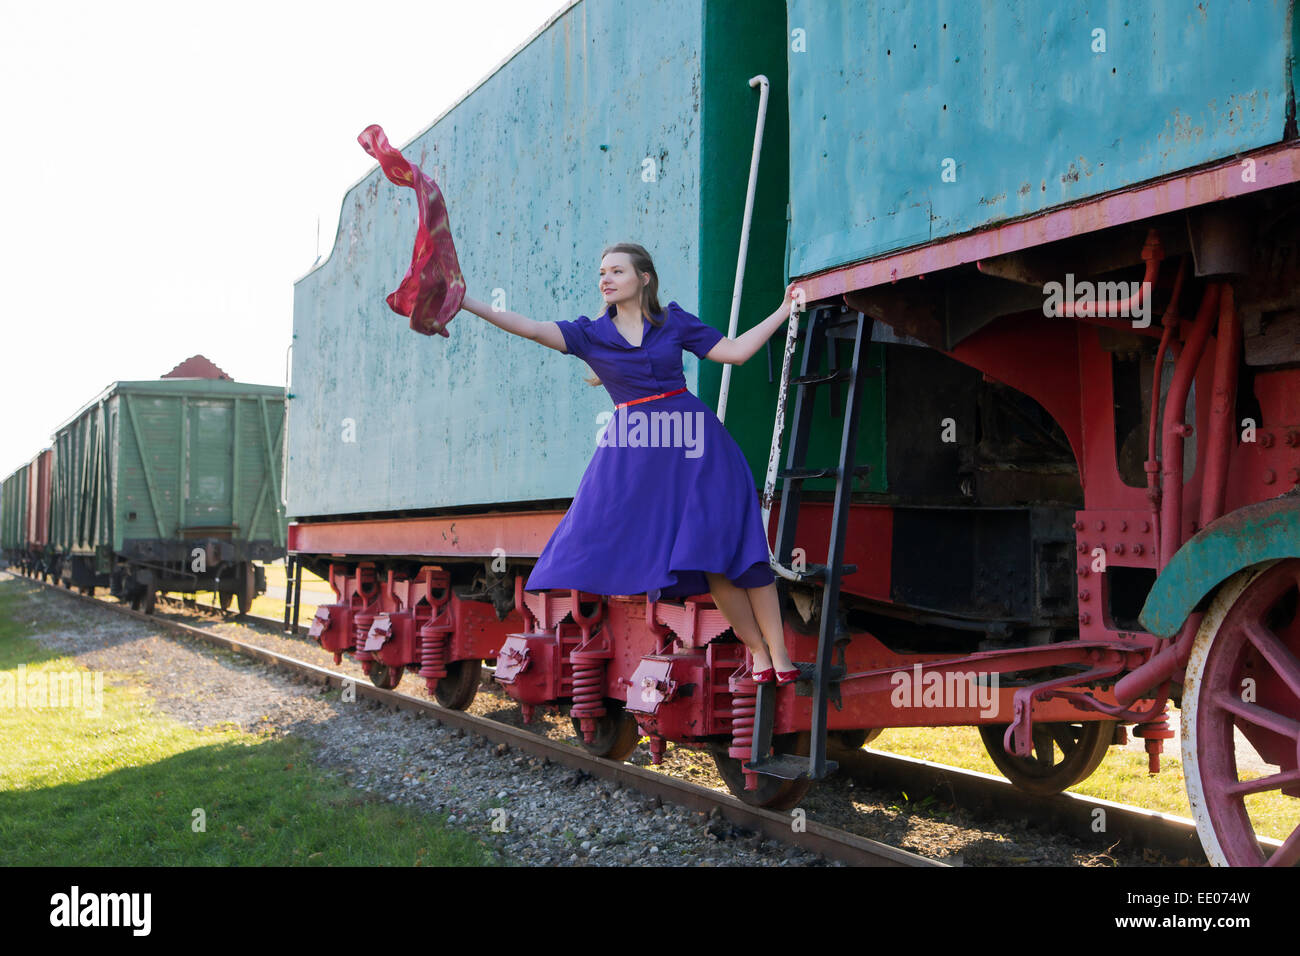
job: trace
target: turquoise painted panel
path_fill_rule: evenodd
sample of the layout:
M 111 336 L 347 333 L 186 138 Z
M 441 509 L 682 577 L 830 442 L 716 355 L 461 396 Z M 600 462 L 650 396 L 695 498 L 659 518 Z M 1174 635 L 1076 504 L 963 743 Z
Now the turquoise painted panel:
M 402 151 L 438 181 L 447 199 L 452 230 L 470 295 L 542 322 L 596 316 L 602 307 L 597 283 L 601 249 L 627 239 L 647 246 L 656 262 L 662 304 L 674 299 L 690 310 L 698 302 L 702 0 L 669 0 L 635 5 L 589 0 L 570 7 Z M 346 194 L 330 257 L 296 283 L 288 452 L 289 516 L 300 517 L 570 498 L 594 449 L 602 412 L 612 411 L 606 392 L 581 381 L 591 370 L 579 360 L 503 331 L 463 310 L 449 326 L 450 338 L 420 336 L 384 303 L 408 268 L 416 217 L 412 191 L 391 185 L 376 168 Z M 688 386 L 697 385 L 698 359 L 685 355 Z M 736 180 L 743 196 L 743 166 Z
M 790 275 L 804 275 L 947 237 L 1139 183 L 1282 140 L 1292 84 L 1292 4 L 1281 0 L 1166 0 L 1137 4 L 1080 0 L 962 3 L 870 3 L 788 0 L 791 170 Z

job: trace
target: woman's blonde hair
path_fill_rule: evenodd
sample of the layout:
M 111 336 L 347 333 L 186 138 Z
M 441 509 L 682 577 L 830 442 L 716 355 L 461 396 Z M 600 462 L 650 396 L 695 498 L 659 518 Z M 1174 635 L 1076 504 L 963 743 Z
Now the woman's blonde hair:
M 649 275 L 649 279 L 642 289 L 640 306 L 643 314 L 655 327 L 663 326 L 663 312 L 658 299 L 658 277 L 650 253 L 638 243 L 623 242 L 608 246 L 601 252 L 601 259 L 612 253 L 625 253 L 629 255 L 633 267 L 638 276 L 644 273 Z M 586 382 L 594 387 L 601 384 L 600 377 L 593 375 L 585 378 Z M 596 315 L 604 314 L 609 308 L 603 302 Z

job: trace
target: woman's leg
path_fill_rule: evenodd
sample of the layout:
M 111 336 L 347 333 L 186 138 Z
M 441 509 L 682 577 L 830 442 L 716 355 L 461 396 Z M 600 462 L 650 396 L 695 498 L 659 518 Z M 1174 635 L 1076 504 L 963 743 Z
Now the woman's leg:
M 754 671 L 765 670 L 773 665 L 765 644 L 762 631 L 755 617 L 746 590 L 734 586 L 727 577 L 721 573 L 705 572 L 713 599 L 737 636 L 751 652 Z
M 761 587 L 743 589 L 743 593 L 748 596 L 754 617 L 763 635 L 773 664 L 778 670 L 787 671 L 795 669 L 786 648 L 779 599 L 775 583 Z

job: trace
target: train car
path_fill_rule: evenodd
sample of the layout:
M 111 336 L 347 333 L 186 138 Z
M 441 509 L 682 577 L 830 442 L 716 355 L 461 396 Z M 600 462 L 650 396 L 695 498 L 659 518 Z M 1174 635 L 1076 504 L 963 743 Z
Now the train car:
M 29 463 L 21 466 L 2 481 L 3 503 L 0 509 L 0 546 L 3 550 L 7 565 L 17 567 L 25 574 L 27 494 Z
M 45 449 L 5 480 L 3 488 L 4 503 L 0 511 L 3 533 L 2 545 L 8 563 L 18 566 L 24 574 L 46 579 L 57 570 L 57 562 L 49 548 L 51 477 L 52 473 L 52 449 Z
M 1182 706 L 1182 767 L 1202 843 L 1214 863 L 1293 865 L 1300 859 L 1300 828 L 1279 845 L 1257 839 L 1255 797 L 1272 792 L 1291 807 L 1289 827 L 1300 823 L 1296 728 L 1300 712 L 1300 488 L 1300 342 L 1296 261 L 1300 159 L 1294 123 L 1294 4 L 1156 3 L 1114 13 L 1081 3 L 944 8 L 791 2 L 788 22 L 815 39 L 855 37 L 790 56 L 791 274 L 800 277 L 816 321 L 853 313 L 886 345 L 885 367 L 924 367 L 925 386 L 887 387 L 889 441 L 889 491 L 897 500 L 868 504 L 891 557 L 890 591 L 871 613 L 892 614 L 924 587 L 947 593 L 947 614 L 976 599 L 1068 609 L 1075 620 L 1043 630 L 1020 623 L 944 659 L 941 670 L 987 670 L 1016 685 L 1011 720 L 981 726 L 1003 772 L 1059 776 L 1088 765 L 1116 722 L 1134 724 L 1158 768 L 1167 698 Z M 1032 767 L 1065 728 L 1050 711 L 1072 706 L 1060 771 Z M 935 540 L 929 573 L 915 579 L 918 531 Z M 1020 539 L 988 533 L 1001 514 L 1029 522 Z M 845 708 L 873 684 L 866 676 L 838 684 Z M 1240 766 L 1236 733 L 1272 772 Z M 1050 506 L 1048 534 L 1033 525 Z
M 788 278 L 799 279 L 810 309 L 789 343 L 794 375 L 770 356 L 730 370 L 728 427 L 748 456 L 769 515 L 789 648 L 807 673 L 794 687 L 755 684 L 747 653 L 708 596 L 650 602 L 645 596 L 523 591 L 523 583 L 577 484 L 608 406 L 566 359 L 461 314 L 447 339 L 414 337 L 383 303 L 410 258 L 411 201 L 374 170 L 347 193 L 332 256 L 296 284 L 287 472 L 291 553 L 330 581 L 339 599 L 318 609 L 311 634 L 336 655 L 351 651 L 378 685 L 394 686 L 409 669 L 448 707 L 469 703 L 484 659 L 523 709 L 566 707 L 584 748 L 620 759 L 646 734 L 656 761 L 668 742 L 710 750 L 736 796 L 751 803 L 788 808 L 833 767 L 832 748 L 859 745 L 885 727 L 978 725 L 993 761 L 1020 788 L 1049 795 L 1085 779 L 1131 726 L 1158 769 L 1171 701 L 1183 705 L 1183 763 L 1201 838 L 1215 863 L 1293 865 L 1300 842 L 1258 839 L 1249 798 L 1268 789 L 1300 798 L 1296 761 L 1300 624 L 1296 619 L 1300 453 L 1291 199 L 1300 176 L 1293 117 L 1291 5 L 1151 5 L 1117 19 L 1082 4 L 985 4 L 947 13 L 877 4 L 667 2 L 633 11 L 590 1 L 570 4 L 403 151 L 443 185 L 469 290 L 542 321 L 585 313 L 602 245 L 631 236 L 651 247 L 666 295 L 725 330 L 754 132 L 757 74 L 771 82 L 739 330 L 766 314 Z M 684 356 L 687 385 L 719 409 L 722 369 Z M 1235 729 L 1276 772 L 1251 782 L 1236 770 Z M 783 441 L 779 493 L 766 480 L 774 434 Z
M 280 489 L 284 388 L 235 382 L 201 356 L 192 357 L 158 380 L 114 382 L 56 430 L 50 545 L 60 555 L 62 584 L 91 593 L 102 585 L 140 610 L 151 611 L 157 592 L 216 591 L 223 609 L 236 600 L 240 611 L 247 612 L 255 596 L 265 590 L 264 572 L 254 561 L 273 560 L 284 555 L 285 525 Z

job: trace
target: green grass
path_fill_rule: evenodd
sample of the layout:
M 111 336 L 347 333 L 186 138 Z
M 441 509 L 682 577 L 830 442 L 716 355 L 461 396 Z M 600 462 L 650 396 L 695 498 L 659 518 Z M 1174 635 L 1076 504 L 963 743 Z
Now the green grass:
M 485 865 L 493 859 L 486 843 L 445 827 L 444 819 L 381 801 L 351 787 L 312 763 L 310 744 L 292 737 L 274 740 L 229 729 L 195 731 L 153 711 L 150 701 L 138 690 L 108 686 L 112 675 L 105 676 L 101 714 L 67 707 L 17 707 L 0 702 L 0 865 L 127 866 L 192 865 Z M 0 579 L 0 671 L 16 680 L 20 664 L 28 675 L 82 669 L 72 660 L 52 655 L 27 637 L 39 623 L 40 600 L 27 582 Z M 196 810 L 204 812 L 206 831 L 195 832 Z

